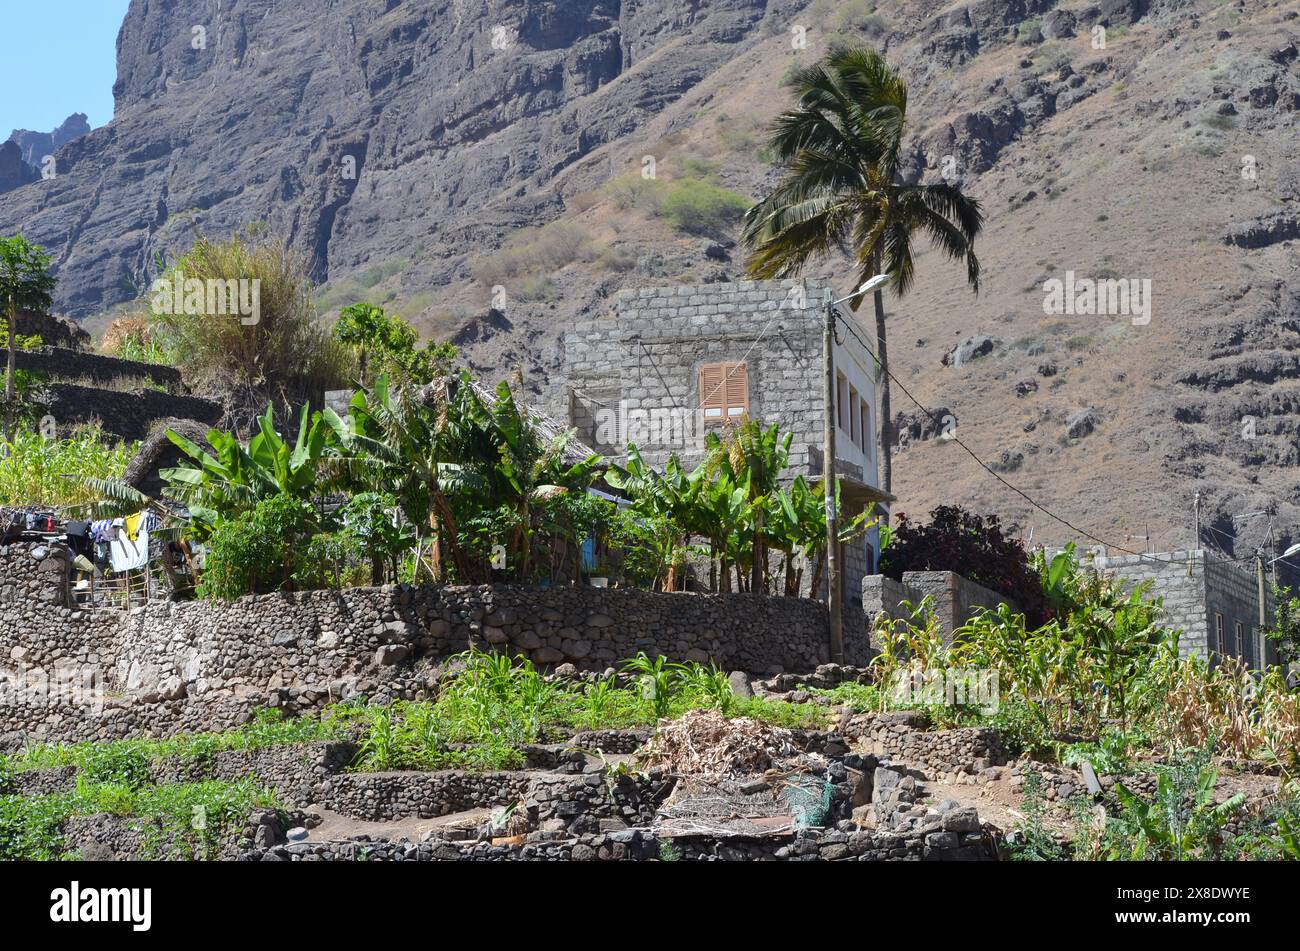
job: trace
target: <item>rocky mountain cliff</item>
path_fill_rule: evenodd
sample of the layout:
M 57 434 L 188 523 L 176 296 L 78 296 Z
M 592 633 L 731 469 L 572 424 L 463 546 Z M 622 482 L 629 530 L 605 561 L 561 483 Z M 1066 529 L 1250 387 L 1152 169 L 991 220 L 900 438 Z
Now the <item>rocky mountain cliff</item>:
M 91 131 L 87 115 L 83 113 L 74 113 L 51 132 L 46 133 L 27 130 L 13 130 L 9 140 L 16 143 L 21 151 L 22 158 L 28 165 L 39 168 L 45 156 L 51 155 L 61 147 Z
M 916 399 L 952 418 L 960 437 L 1005 477 L 1082 530 L 1129 549 L 1187 547 L 1199 491 L 1206 539 L 1243 558 L 1261 541 L 1271 519 L 1280 546 L 1300 527 L 1300 271 L 1300 152 L 1300 25 L 1294 5 L 1280 0 L 879 0 L 565 0 L 234 0 L 218 9 L 208 0 L 134 1 L 121 31 L 114 122 L 58 149 L 58 176 L 0 194 L 0 234 L 20 228 L 57 256 L 62 310 L 84 318 L 131 299 L 153 278 L 157 256 L 185 248 L 196 227 L 215 235 L 256 223 L 286 237 L 310 263 L 325 311 L 363 297 L 396 309 L 435 335 L 453 338 L 478 370 L 498 375 L 521 367 L 530 386 L 559 402 L 560 333 L 576 317 L 607 311 L 619 287 L 739 276 L 733 227 L 683 225 L 641 181 L 649 158 L 661 178 L 752 198 L 772 181 L 762 129 L 787 100 L 781 78 L 843 36 L 880 45 L 911 83 L 910 176 L 958 180 L 983 201 L 989 219 L 980 249 L 986 286 L 976 299 L 956 268 L 923 252 L 916 291 L 890 306 L 895 372 Z M 1037 542 L 1080 538 L 979 469 L 896 389 L 901 435 L 895 473 L 901 509 L 916 514 L 944 500 L 999 512 Z M 1148 314 L 1045 313 L 1047 285 L 1066 278 L 1149 281 Z M 819 270 L 847 281 L 847 271 L 832 264 Z

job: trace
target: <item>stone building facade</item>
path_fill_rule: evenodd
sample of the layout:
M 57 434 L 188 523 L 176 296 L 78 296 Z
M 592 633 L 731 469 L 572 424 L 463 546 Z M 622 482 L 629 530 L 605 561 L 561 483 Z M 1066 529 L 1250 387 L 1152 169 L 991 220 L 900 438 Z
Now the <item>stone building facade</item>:
M 1162 599 L 1167 625 L 1181 630 L 1180 651 L 1184 656 L 1195 654 L 1213 661 L 1222 656 L 1242 657 L 1252 669 L 1278 662 L 1275 646 L 1261 635 L 1259 585 L 1253 562 L 1235 563 L 1204 549 L 1156 554 L 1094 557 L 1093 568 L 1131 585 L 1151 582 L 1150 596 Z M 1266 586 L 1264 601 L 1265 618 L 1271 622 L 1274 615 L 1274 598 Z
M 882 575 L 869 575 L 862 579 L 862 604 L 869 626 L 873 628 L 878 618 L 907 619 L 911 613 L 907 605 L 916 610 L 927 596 L 931 599 L 931 610 L 946 638 L 950 638 L 953 632 L 974 618 L 979 609 L 997 610 L 998 605 L 1005 603 L 1016 613 L 1022 608 L 1014 601 L 952 571 L 904 571 L 901 580 Z
M 635 443 L 648 463 L 661 469 L 675 453 L 689 470 L 703 458 L 706 434 L 747 417 L 794 435 L 790 453 L 791 476 L 822 477 L 823 387 L 822 333 L 824 306 L 837 296 L 831 285 L 817 281 L 742 281 L 738 282 L 635 289 L 620 291 L 615 312 L 578 324 L 564 338 L 568 395 L 567 418 L 582 440 L 615 462 L 625 461 L 627 443 Z M 844 320 L 833 351 L 836 369 L 837 471 L 841 478 L 844 516 L 851 517 L 873 501 L 880 508 L 888 498 L 877 487 L 877 431 L 872 332 L 846 308 L 840 308 Z M 844 551 L 846 604 L 858 608 L 862 578 L 876 568 L 879 538 L 875 533 Z

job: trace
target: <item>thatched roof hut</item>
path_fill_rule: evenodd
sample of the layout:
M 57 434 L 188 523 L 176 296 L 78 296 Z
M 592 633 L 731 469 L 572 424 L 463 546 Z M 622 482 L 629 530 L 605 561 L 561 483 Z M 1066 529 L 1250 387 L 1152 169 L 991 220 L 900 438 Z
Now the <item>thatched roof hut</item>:
M 159 475 L 160 470 L 177 466 L 185 456 L 165 435 L 169 429 L 201 445 L 206 445 L 206 435 L 211 427 L 196 420 L 168 417 L 157 423 L 128 466 L 122 479 L 125 483 L 152 497 L 158 498 L 165 483 Z

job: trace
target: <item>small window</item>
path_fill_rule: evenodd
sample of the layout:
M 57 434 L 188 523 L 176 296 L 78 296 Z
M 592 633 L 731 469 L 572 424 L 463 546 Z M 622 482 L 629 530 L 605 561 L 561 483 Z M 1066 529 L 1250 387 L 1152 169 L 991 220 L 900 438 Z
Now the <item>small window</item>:
M 1224 655 L 1226 649 L 1224 623 L 1223 614 L 1215 612 L 1215 650 L 1220 656 Z
M 870 405 L 864 400 L 860 400 L 860 425 L 861 439 L 860 446 L 869 458 L 872 453 L 872 448 L 874 441 L 874 433 L 871 423 Z
M 837 374 L 836 403 L 836 420 L 839 429 L 845 432 L 850 432 L 850 425 L 848 419 L 848 415 L 851 410 L 848 405 L 848 399 L 849 387 L 847 379 L 843 374 Z
M 857 410 L 860 400 L 855 387 L 850 386 L 848 400 L 846 408 L 849 419 L 849 436 L 855 446 L 861 447 L 860 415 Z
M 1237 657 L 1244 657 L 1244 625 L 1240 622 L 1235 622 L 1235 652 Z
M 731 422 L 738 422 L 749 413 L 747 365 L 743 363 L 704 364 L 700 368 L 700 405 L 706 425 L 724 425 Z

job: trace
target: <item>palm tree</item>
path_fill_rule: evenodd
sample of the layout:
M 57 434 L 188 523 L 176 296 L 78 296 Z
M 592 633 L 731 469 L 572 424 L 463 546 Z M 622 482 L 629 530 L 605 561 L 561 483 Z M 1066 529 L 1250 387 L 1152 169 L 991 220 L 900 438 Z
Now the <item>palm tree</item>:
M 913 238 L 920 231 L 951 260 L 965 260 L 968 284 L 978 293 L 980 268 L 973 246 L 984 220 L 978 203 L 952 184 L 905 184 L 900 181 L 901 150 L 906 128 L 907 88 L 902 79 L 876 51 L 858 45 L 834 48 L 821 62 L 796 71 L 792 83 L 797 105 L 776 119 L 770 143 L 785 172 L 773 190 L 746 214 L 742 237 L 751 252 L 747 270 L 762 279 L 798 276 L 809 261 L 837 252 L 852 253 L 863 283 L 880 272 L 889 273 L 896 296 L 906 295 L 914 283 Z M 892 429 L 883 288 L 874 295 L 880 387 L 880 450 L 882 487 L 890 492 L 892 479 L 890 444 Z M 861 304 L 861 295 L 850 302 L 855 309 Z
M 19 309 L 45 313 L 51 306 L 55 280 L 49 273 L 50 259 L 43 248 L 31 244 L 20 234 L 0 240 L 0 299 L 7 307 L 7 368 L 5 390 L 5 411 L 4 434 L 6 439 L 12 438 L 15 397 L 17 326 Z

